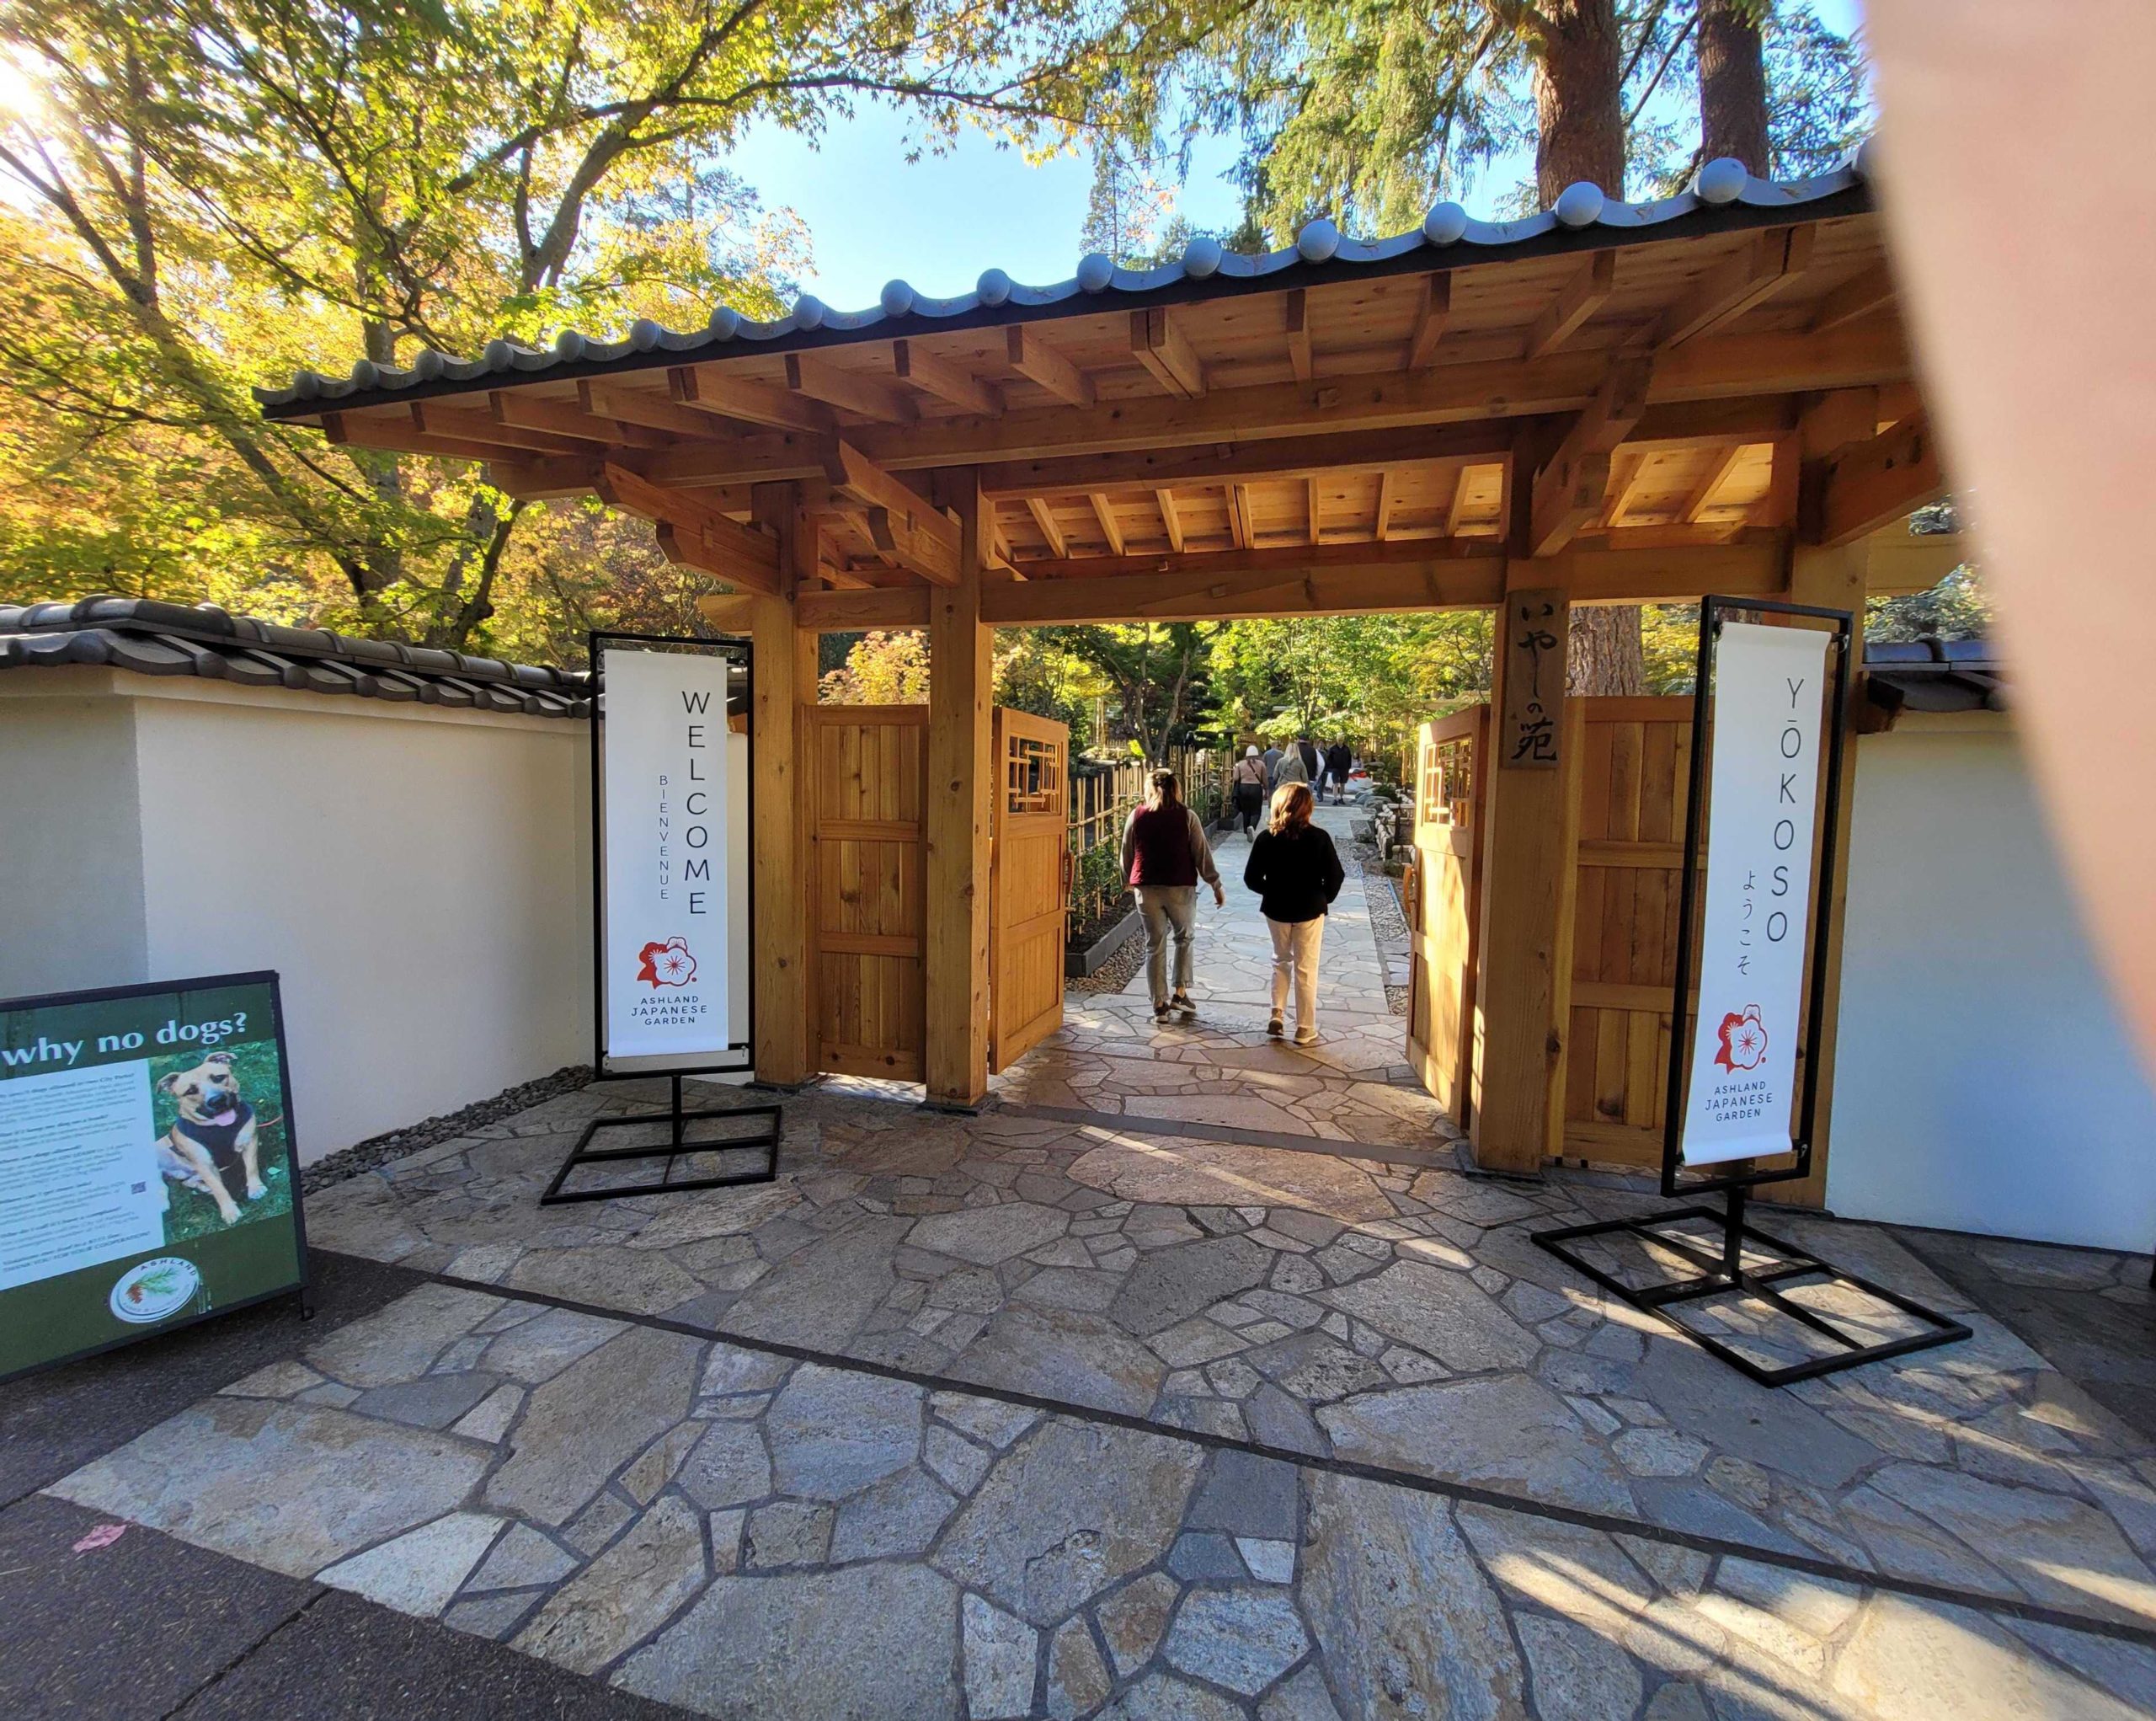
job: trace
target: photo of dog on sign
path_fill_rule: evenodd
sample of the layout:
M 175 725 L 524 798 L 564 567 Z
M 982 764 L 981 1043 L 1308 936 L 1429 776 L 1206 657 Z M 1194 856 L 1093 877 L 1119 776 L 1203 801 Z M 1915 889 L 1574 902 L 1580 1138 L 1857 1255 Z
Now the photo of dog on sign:
M 275 1040 L 233 1042 L 207 1051 L 194 1050 L 153 1060 L 152 1088 L 158 1130 L 156 1157 L 171 1197 L 165 1220 L 167 1242 L 177 1242 L 291 1210 L 291 1189 L 281 1116 L 277 1114 L 282 1090 Z

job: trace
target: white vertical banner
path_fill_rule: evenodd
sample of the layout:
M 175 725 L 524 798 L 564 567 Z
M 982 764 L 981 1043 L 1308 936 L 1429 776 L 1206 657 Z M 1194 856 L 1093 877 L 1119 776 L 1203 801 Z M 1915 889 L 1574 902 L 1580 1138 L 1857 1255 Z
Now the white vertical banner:
M 1829 631 L 1727 621 L 1716 645 L 1711 764 L 1699 998 L 1680 1153 L 1687 1166 L 1789 1152 L 1814 887 L 1812 858 L 1820 776 Z
M 728 659 L 722 654 L 601 646 L 604 879 L 601 951 L 606 1052 L 614 1057 L 689 1056 L 723 1052 L 730 1044 L 728 865 Z

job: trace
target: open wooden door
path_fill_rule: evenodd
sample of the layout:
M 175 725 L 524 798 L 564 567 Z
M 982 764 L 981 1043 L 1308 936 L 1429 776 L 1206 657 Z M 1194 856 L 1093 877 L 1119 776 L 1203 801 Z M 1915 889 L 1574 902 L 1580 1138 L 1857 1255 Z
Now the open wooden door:
M 814 1067 L 821 1072 L 919 1082 L 925 1069 L 924 935 L 926 705 L 818 706 L 805 708 L 802 777 L 809 866 Z
M 1000 707 L 995 712 L 995 800 L 993 823 L 990 945 L 991 1071 L 1001 1072 L 1062 1024 L 1064 959 L 1070 869 L 1068 840 L 1068 727 L 1053 720 Z
M 1425 1087 L 1463 1129 L 1469 1121 L 1480 883 L 1479 823 L 1488 706 L 1480 705 L 1422 725 L 1418 735 L 1414 781 L 1413 865 L 1407 906 L 1410 948 L 1409 1061 Z

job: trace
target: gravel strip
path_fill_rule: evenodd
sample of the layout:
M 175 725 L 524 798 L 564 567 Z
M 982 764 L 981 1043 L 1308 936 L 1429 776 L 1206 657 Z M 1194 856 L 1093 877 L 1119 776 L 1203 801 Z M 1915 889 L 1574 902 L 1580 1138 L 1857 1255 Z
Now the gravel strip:
M 366 1140 L 305 1167 L 302 1173 L 302 1193 L 311 1194 L 398 1158 L 510 1117 L 542 1102 L 587 1086 L 593 1076 L 590 1066 L 568 1066 L 548 1076 L 508 1089 L 461 1109 Z
M 1399 892 L 1399 880 L 1384 870 L 1374 844 L 1358 840 L 1352 850 L 1363 874 L 1371 929 L 1383 957 L 1405 961 L 1410 948 L 1408 927 Z M 1409 1007 L 1409 988 L 1387 983 L 1385 989 L 1389 1008 L 1394 1015 L 1406 1016 Z M 1370 827 L 1358 823 L 1358 833 Z

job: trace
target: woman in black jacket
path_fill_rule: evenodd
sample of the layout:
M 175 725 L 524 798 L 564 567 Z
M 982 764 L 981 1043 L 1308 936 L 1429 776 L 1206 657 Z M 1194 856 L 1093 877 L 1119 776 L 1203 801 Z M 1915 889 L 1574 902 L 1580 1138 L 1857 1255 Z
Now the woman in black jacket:
M 1318 1040 L 1315 1022 L 1316 972 L 1326 915 L 1344 882 L 1344 871 L 1330 835 L 1311 822 L 1314 799 L 1307 783 L 1284 783 L 1272 798 L 1269 828 L 1256 836 L 1244 874 L 1245 885 L 1258 892 L 1274 949 L 1268 1034 L 1277 1038 L 1284 1033 L 1283 1015 L 1292 982 L 1296 1016 L 1295 1045 L 1308 1045 Z

